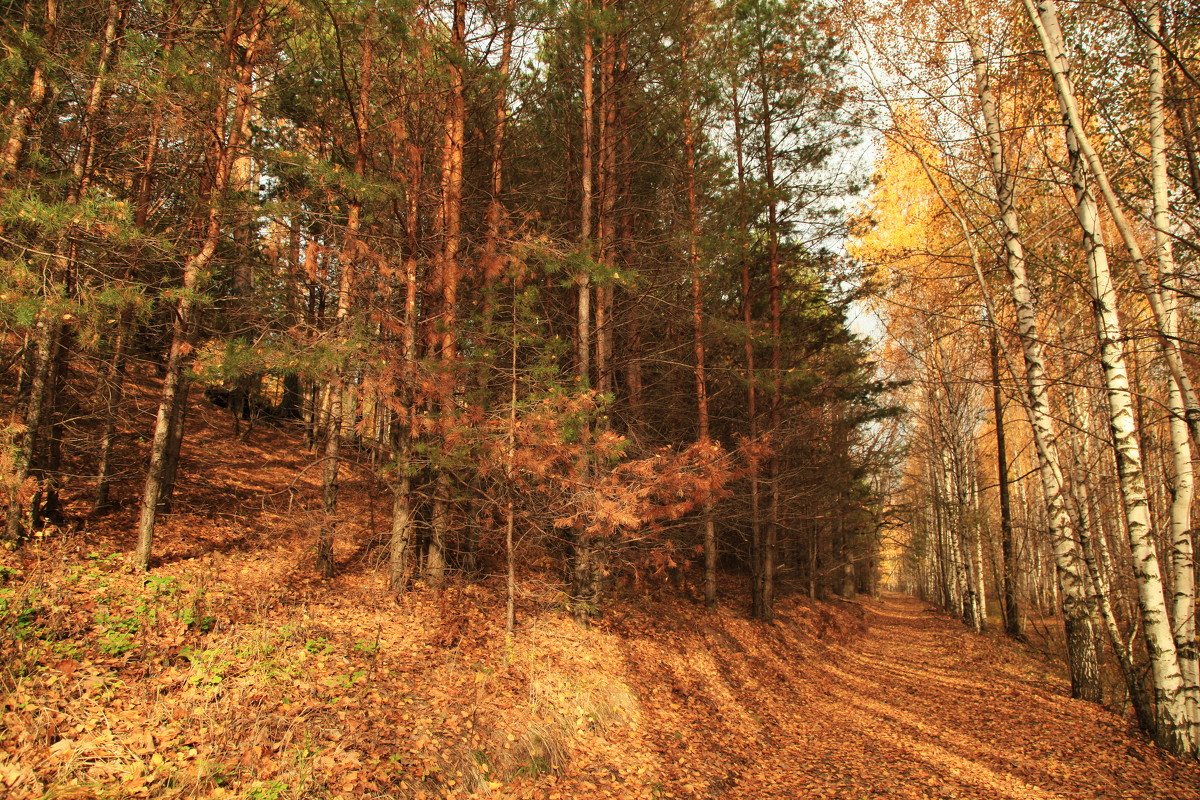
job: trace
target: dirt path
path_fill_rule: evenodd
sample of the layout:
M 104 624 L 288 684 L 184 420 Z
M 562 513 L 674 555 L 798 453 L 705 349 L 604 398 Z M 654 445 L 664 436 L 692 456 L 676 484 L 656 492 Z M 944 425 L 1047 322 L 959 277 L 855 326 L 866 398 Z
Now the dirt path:
M 631 663 L 635 672 L 656 667 L 663 687 L 647 704 L 647 729 L 663 731 L 652 738 L 672 794 L 686 796 L 695 784 L 708 787 L 700 796 L 731 798 L 858 798 L 1021 800 L 1087 800 L 1091 798 L 1200 799 L 1200 766 L 1164 755 L 1115 715 L 1097 706 L 1068 698 L 1066 685 L 1046 672 L 1046 667 L 1003 641 L 976 635 L 911 598 L 891 597 L 866 606 L 866 633 L 843 644 L 805 650 L 805 638 L 788 635 L 806 608 L 799 607 L 763 641 L 752 626 L 729 619 L 709 652 L 690 655 L 686 667 Z M 637 645 L 632 645 L 629 660 L 637 663 Z M 725 634 L 741 643 L 723 644 Z

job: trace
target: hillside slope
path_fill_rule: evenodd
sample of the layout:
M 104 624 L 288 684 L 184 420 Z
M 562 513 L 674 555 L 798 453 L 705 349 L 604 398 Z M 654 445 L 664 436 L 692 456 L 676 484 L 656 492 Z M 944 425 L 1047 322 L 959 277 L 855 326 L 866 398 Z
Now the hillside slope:
M 772 625 L 750 621 L 737 586 L 725 586 L 730 604 L 709 612 L 673 589 L 653 587 L 615 599 L 596 628 L 581 631 L 564 614 L 564 597 L 550 576 L 524 575 L 517 634 L 506 640 L 500 579 L 456 583 L 441 593 L 419 587 L 395 602 L 384 589 L 375 534 L 386 529 L 386 507 L 366 480 L 346 482 L 347 519 L 338 532 L 339 578 L 322 582 L 311 577 L 313 471 L 287 431 L 259 430 L 242 443 L 215 409 L 202 405 L 193 412 L 177 510 L 160 529 L 159 564 L 148 577 L 128 571 L 133 508 L 59 532 L 4 556 L 0 603 L 3 723 L 0 739 L 0 796 L 22 798 L 408 798 L 460 796 L 563 798 L 1017 798 L 1200 797 L 1200 769 L 1162 755 L 1110 712 L 1066 698 L 1066 687 L 1040 663 L 999 640 L 976 636 L 907 598 L 829 605 L 788 597 Z

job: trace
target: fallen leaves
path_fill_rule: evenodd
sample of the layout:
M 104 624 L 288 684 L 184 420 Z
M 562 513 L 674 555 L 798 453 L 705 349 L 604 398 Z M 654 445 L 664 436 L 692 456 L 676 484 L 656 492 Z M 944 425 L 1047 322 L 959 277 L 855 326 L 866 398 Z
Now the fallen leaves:
M 525 609 L 517 635 L 507 640 L 503 630 L 503 596 L 498 584 L 454 585 L 443 592 L 416 590 L 393 604 L 370 569 L 324 583 L 303 576 L 297 566 L 306 535 L 293 517 L 260 505 L 255 515 L 229 522 L 181 512 L 163 532 L 164 552 L 176 554 L 154 572 L 152 582 L 125 569 L 121 550 L 92 546 L 41 555 L 27 563 L 2 555 L 21 576 L 25 627 L 0 636 L 4 694 L 0 694 L 0 797 L 35 800 L 52 791 L 55 797 L 887 798 L 888 800 L 1198 797 L 1200 768 L 1166 758 L 1106 710 L 1067 700 L 1065 686 L 1044 665 L 1005 645 L 977 637 L 911 601 L 893 597 L 883 604 L 816 604 L 794 597 L 782 599 L 777 624 L 755 623 L 733 609 L 738 587 L 722 586 L 731 605 L 710 611 L 672 596 L 613 602 L 603 622 L 582 632 L 551 602 Z M 220 462 L 233 465 L 228 476 L 204 480 L 203 491 L 271 494 L 294 479 L 295 465 L 243 463 L 223 452 Z M 269 532 L 272 545 L 226 556 L 179 557 L 216 544 L 236 545 L 256 526 Z M 268 456 L 248 447 L 242 462 Z

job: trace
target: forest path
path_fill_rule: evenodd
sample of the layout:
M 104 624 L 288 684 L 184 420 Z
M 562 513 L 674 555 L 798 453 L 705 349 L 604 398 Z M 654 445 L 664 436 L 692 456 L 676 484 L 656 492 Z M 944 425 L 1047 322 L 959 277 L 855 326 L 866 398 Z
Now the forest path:
M 740 659 L 724 658 L 725 687 L 754 721 L 759 732 L 751 749 L 735 741 L 733 720 L 697 714 L 687 760 L 705 757 L 694 750 L 735 748 L 742 754 L 719 766 L 727 771 L 723 781 L 706 767 L 711 796 L 734 798 L 978 798 L 982 800 L 1083 800 L 1093 798 L 1200 799 L 1200 766 L 1165 755 L 1130 728 L 1126 721 L 1097 705 L 1069 699 L 1067 685 L 1047 672 L 1046 666 L 999 637 L 979 636 L 915 599 L 893 596 L 865 604 L 867 632 L 844 643 L 789 659 L 787 635 L 781 635 L 767 653 L 757 644 Z

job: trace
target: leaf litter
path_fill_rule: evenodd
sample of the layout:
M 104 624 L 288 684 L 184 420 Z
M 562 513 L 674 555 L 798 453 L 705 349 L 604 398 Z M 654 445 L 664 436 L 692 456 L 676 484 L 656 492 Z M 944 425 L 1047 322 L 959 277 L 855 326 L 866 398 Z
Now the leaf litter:
M 550 574 L 527 574 L 516 635 L 504 636 L 502 580 L 496 576 L 391 598 L 377 564 L 386 503 L 363 477 L 346 480 L 338 542 L 340 577 L 324 582 L 308 576 L 316 480 L 296 444 L 280 447 L 278 431 L 239 441 L 216 413 L 204 408 L 192 415 L 178 508 L 161 528 L 158 566 L 147 577 L 128 570 L 133 510 L 90 522 L 86 534 L 65 531 L 0 558 L 6 577 L 0 587 L 0 796 L 20 800 L 47 798 L 466 798 L 845 798 L 1049 800 L 1116 798 L 1200 798 L 1200 767 L 1157 751 L 1123 716 L 1069 697 L 1067 684 L 1044 661 L 997 637 L 977 636 L 908 597 L 823 604 L 788 596 L 772 624 L 748 620 L 740 586 L 722 585 L 728 604 L 712 611 L 663 586 L 614 598 L 593 630 L 581 630 L 569 620 Z

